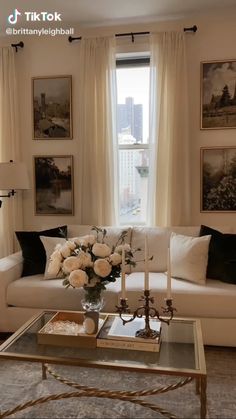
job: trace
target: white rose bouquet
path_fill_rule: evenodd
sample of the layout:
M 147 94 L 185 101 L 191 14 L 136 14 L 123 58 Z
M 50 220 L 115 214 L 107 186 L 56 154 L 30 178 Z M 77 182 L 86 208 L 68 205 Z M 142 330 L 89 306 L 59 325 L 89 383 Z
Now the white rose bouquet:
M 117 278 L 121 276 L 122 262 L 122 251 L 124 247 L 125 261 L 125 265 L 137 265 L 133 259 L 134 253 L 141 249 L 131 250 L 130 245 L 124 242 L 128 232 L 126 230 L 122 231 L 116 243 L 110 247 L 106 242 L 107 230 L 93 226 L 92 229 L 97 234 L 93 234 L 68 240 L 65 244 L 57 245 L 53 253 L 50 258 L 48 269 L 48 273 L 58 275 L 60 272 L 65 278 L 62 284 L 67 287 L 71 286 L 75 288 L 83 287 L 86 291 L 87 297 L 91 302 L 96 301 L 100 296 L 102 290 L 106 289 L 106 285 L 110 282 L 115 282 Z

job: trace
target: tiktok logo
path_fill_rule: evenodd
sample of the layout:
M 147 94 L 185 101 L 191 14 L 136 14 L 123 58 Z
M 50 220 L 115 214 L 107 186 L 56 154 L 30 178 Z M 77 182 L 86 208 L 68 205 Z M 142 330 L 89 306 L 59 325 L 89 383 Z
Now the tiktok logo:
M 8 22 L 13 25 L 17 23 L 18 17 L 19 16 L 21 16 L 21 14 L 16 8 L 13 12 L 13 14 L 9 15 L 8 18 Z

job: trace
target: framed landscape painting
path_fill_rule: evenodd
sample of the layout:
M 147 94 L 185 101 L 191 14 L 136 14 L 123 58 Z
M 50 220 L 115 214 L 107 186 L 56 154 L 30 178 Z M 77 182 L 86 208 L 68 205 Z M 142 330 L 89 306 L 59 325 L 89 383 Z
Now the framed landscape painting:
M 73 156 L 34 156 L 34 167 L 35 189 L 35 215 L 73 215 Z
M 235 60 L 215 61 L 201 63 L 201 129 L 217 129 L 236 128 L 236 58 Z
M 201 211 L 214 212 L 232 212 L 236 211 L 236 147 L 213 147 L 211 148 L 201 148 L 200 152 L 201 154 Z
M 32 79 L 33 121 L 33 139 L 40 140 L 72 139 L 72 76 L 58 76 L 56 77 L 36 77 Z

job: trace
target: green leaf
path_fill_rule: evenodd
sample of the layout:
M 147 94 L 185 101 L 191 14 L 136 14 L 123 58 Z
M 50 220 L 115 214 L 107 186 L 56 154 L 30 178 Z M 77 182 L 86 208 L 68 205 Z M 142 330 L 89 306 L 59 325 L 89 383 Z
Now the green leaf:
M 134 267 L 136 266 L 136 262 L 131 260 L 130 259 L 128 264 Z
M 64 284 L 62 285 L 67 287 L 70 286 L 70 282 L 69 282 L 68 278 L 66 278 L 64 279 L 62 284 Z

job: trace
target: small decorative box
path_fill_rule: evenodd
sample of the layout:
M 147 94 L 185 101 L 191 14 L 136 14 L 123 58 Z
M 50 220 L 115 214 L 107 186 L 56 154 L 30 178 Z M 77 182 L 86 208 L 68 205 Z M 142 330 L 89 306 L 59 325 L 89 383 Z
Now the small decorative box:
M 95 334 L 86 334 L 83 324 L 84 320 L 84 312 L 75 312 L 59 311 L 41 328 L 37 334 L 38 343 L 41 344 L 61 346 L 65 346 L 87 348 L 96 348 L 96 339 L 99 332 L 108 315 L 99 313 L 99 320 L 98 329 Z

